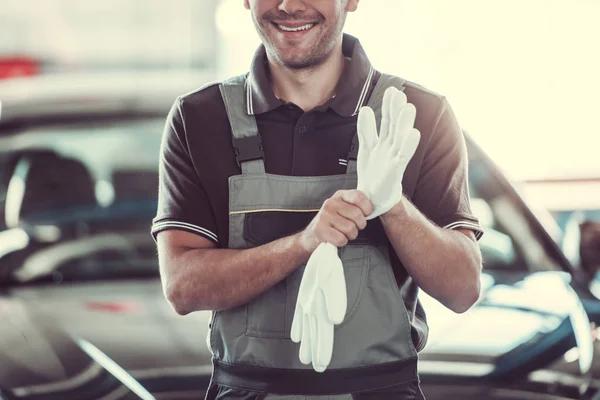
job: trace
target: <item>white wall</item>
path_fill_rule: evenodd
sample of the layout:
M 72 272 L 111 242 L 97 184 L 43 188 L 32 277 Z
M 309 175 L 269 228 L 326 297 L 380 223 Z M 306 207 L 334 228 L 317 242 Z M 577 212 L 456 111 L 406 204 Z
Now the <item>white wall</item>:
M 0 55 L 24 55 L 33 57 L 61 67 L 98 66 L 150 67 L 159 66 L 187 67 L 203 63 L 213 63 L 216 50 L 216 32 L 214 26 L 214 16 L 217 0 L 104 0 L 98 1 L 76 0 L 0 0 Z
M 535 177 L 573 175 L 600 175 L 600 121 L 596 116 L 600 111 L 600 23 L 600 1 L 590 0 L 362 0 L 357 12 L 349 16 L 345 31 L 358 36 L 376 68 L 413 80 L 447 96 L 464 128 L 469 131 L 506 172 L 516 179 Z M 241 0 L 222 0 L 221 17 L 216 18 L 222 34 L 219 50 L 219 73 L 223 76 L 246 71 L 258 41 L 249 13 L 243 8 Z

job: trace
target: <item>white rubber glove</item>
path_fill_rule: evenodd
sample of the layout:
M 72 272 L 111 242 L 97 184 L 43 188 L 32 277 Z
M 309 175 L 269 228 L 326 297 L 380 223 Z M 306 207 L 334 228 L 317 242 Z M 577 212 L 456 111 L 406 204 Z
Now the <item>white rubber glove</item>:
M 334 325 L 342 322 L 345 316 L 347 305 L 347 297 L 343 265 L 339 257 L 335 246 L 327 243 L 321 243 L 311 256 L 305 268 L 300 287 L 291 329 L 291 339 L 296 343 L 300 342 L 299 360 L 306 365 L 312 362 L 315 371 L 322 372 L 326 369 L 332 358 L 334 334 Z
M 370 107 L 363 107 L 359 112 L 357 126 L 359 142 L 359 149 L 357 159 L 358 184 L 357 189 L 363 191 L 373 204 L 374 210 L 366 219 L 373 219 L 387 212 L 401 200 L 403 192 L 402 181 L 407 165 L 417 149 L 420 139 L 420 132 L 413 127 L 416 116 L 415 106 L 407 102 L 406 94 L 391 86 L 384 92 L 380 133 L 378 137 L 375 115 Z
M 408 102 L 404 93 L 394 88 L 388 88 L 384 94 L 382 110 L 381 132 L 378 137 L 375 115 L 370 107 L 361 108 L 358 119 L 359 150 L 357 158 L 358 182 L 357 189 L 363 191 L 374 205 L 374 210 L 366 219 L 373 219 L 388 211 L 402 199 L 402 179 L 408 163 L 416 151 L 420 138 L 420 133 L 413 127 L 416 115 L 416 108 Z M 291 339 L 300 345 L 300 361 L 305 364 L 312 363 L 316 372 L 324 372 L 332 358 L 334 335 L 334 326 L 343 322 L 347 306 L 347 296 L 343 265 L 337 254 L 337 247 L 322 242 L 312 254 L 306 266 L 300 286 L 291 331 Z

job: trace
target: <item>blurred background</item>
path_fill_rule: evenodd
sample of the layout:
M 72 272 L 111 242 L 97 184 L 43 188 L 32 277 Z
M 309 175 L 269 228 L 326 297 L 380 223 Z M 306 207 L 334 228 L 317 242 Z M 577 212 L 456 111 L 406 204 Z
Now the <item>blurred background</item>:
M 0 0 L 0 337 L 12 339 L 0 344 L 0 367 L 0 393 L 25 399 L 41 373 L 44 383 L 71 379 L 71 372 L 52 343 L 46 334 L 32 334 L 49 320 L 57 322 L 79 340 L 76 352 L 96 360 L 81 342 L 92 343 L 142 385 L 129 385 L 122 375 L 111 373 L 111 390 L 143 396 L 145 390 L 157 398 L 178 398 L 177 391 L 200 396 L 211 373 L 204 338 L 209 315 L 177 316 L 164 300 L 157 279 L 156 249 L 148 231 L 156 208 L 158 154 L 165 117 L 175 97 L 214 81 L 246 71 L 259 40 L 242 0 L 100 0 Z M 510 396 L 501 390 L 530 390 L 567 398 L 600 398 L 600 366 L 596 366 L 596 323 L 600 321 L 600 121 L 597 117 L 600 106 L 600 2 L 596 0 L 362 0 L 357 12 L 349 15 L 345 31 L 359 38 L 376 69 L 409 79 L 447 97 L 469 139 L 471 192 L 474 210 L 487 231 L 481 242 L 484 258 L 483 297 L 479 306 L 461 316 L 447 314 L 434 299 L 421 295 L 433 329 L 422 359 L 431 398 L 534 398 L 532 393 Z M 456 374 L 476 383 L 472 392 L 459 391 L 442 378 Z M 559 272 L 561 284 L 532 276 L 545 272 Z M 48 360 L 48 350 L 57 356 L 57 364 L 39 365 L 40 359 Z M 493 383 L 505 373 L 516 383 Z M 12 324 L 2 324 L 2 315 L 12 315 Z M 121 341 L 107 339 L 118 329 Z M 532 351 L 543 341 L 544 349 Z
M 462 125 L 515 181 L 533 181 L 529 194 L 539 200 L 550 201 L 553 208 L 562 207 L 564 192 L 556 184 L 540 185 L 539 180 L 594 179 L 600 176 L 600 163 L 597 156 L 599 123 L 595 115 L 600 102 L 597 95 L 600 87 L 598 46 L 600 3 L 594 0 L 562 1 L 537 0 L 496 2 L 469 0 L 446 1 L 440 0 L 407 1 L 373 0 L 360 3 L 360 11 L 349 16 L 346 31 L 360 38 L 376 68 L 405 77 L 447 96 L 456 112 Z M 179 0 L 176 7 L 162 0 L 109 0 L 91 3 L 74 0 L 0 0 L 0 79 L 23 75 L 71 74 L 85 72 L 201 70 L 211 80 L 244 72 L 259 41 L 247 12 L 238 0 Z M 576 191 L 588 199 L 599 189 L 598 184 L 580 182 Z M 194 89 L 203 82 L 190 82 L 189 87 Z

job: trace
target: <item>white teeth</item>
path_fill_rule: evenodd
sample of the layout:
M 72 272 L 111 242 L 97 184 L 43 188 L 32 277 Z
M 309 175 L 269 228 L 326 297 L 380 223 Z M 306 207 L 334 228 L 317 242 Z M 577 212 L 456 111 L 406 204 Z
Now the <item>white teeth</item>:
M 290 32 L 295 32 L 300 31 L 307 30 L 313 27 L 315 25 L 313 24 L 306 24 L 306 25 L 295 28 L 286 27 L 278 24 L 277 26 L 282 30 Z

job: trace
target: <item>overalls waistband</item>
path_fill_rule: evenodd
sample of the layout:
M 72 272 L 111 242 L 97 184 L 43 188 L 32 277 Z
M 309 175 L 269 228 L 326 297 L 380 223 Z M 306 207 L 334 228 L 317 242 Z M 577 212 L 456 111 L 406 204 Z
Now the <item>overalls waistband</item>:
M 233 365 L 216 360 L 212 360 L 214 368 L 212 379 L 215 383 L 231 387 L 278 394 L 331 395 L 336 394 L 361 392 L 396 385 L 418 379 L 417 370 L 417 358 L 412 358 L 399 362 L 395 362 L 370 366 L 329 370 L 319 373 L 311 369 L 284 369 L 250 366 L 237 364 Z

